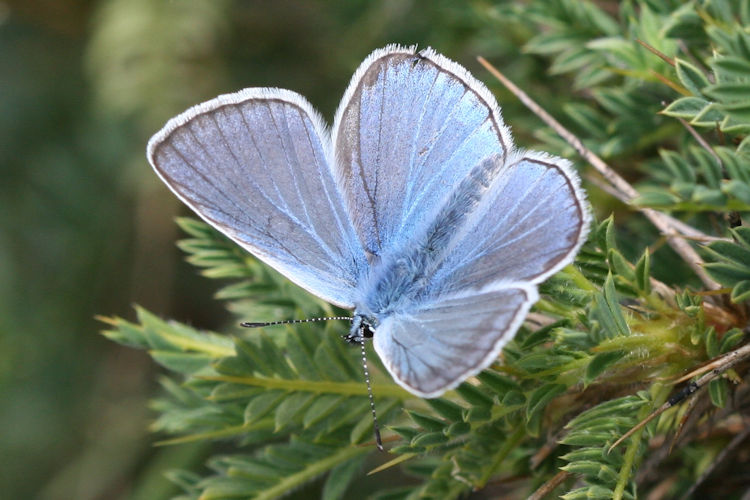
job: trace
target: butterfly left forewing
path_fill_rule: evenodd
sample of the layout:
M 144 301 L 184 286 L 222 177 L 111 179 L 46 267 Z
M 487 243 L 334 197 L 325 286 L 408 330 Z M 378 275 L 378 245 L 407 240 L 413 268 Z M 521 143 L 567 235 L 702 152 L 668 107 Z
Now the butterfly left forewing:
M 402 246 L 434 215 L 454 187 L 482 160 L 491 155 L 505 156 L 510 153 L 511 139 L 492 94 L 463 68 L 431 50 L 417 52 L 415 48 L 389 46 L 370 55 L 356 72 L 337 112 L 332 132 L 333 145 L 337 160 L 337 174 L 362 244 L 370 254 L 381 255 L 395 247 Z

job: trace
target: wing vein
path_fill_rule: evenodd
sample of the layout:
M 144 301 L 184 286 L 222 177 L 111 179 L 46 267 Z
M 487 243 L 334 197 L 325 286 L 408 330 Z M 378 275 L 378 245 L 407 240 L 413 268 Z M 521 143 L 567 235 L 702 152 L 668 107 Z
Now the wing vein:
M 412 139 L 411 152 L 411 159 L 407 178 L 412 179 L 415 174 L 417 150 L 417 141 L 421 133 L 423 123 L 427 108 L 427 105 L 434 90 L 437 79 L 440 71 L 436 71 L 431 83 L 430 88 L 423 99 L 419 118 L 417 122 L 416 131 Z M 407 183 L 405 194 L 402 200 L 400 223 L 399 230 L 403 230 L 408 210 L 405 210 L 411 205 L 407 202 L 411 200 L 413 188 L 413 183 Z

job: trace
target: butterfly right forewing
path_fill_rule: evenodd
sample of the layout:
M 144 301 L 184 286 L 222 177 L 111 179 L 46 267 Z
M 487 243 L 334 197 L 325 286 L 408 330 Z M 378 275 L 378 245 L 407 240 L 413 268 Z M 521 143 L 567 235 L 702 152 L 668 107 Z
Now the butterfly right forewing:
M 324 124 L 304 98 L 290 91 L 275 89 L 248 89 L 237 93 L 219 97 L 191 109 L 171 120 L 149 142 L 148 157 L 157 173 L 176 194 L 202 218 L 292 281 L 325 300 L 344 307 L 353 307 L 356 283 L 368 266 L 364 252 L 355 232 L 333 173 L 330 145 Z

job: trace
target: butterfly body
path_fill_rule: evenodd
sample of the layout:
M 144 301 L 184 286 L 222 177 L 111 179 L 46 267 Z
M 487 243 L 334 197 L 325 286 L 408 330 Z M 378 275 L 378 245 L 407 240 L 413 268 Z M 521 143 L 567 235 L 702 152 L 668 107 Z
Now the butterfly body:
M 371 266 L 366 277 L 358 280 L 365 285 L 360 291 L 362 299 L 355 303 L 354 317 L 358 316 L 374 330 L 384 317 L 396 314 L 408 314 L 408 311 L 439 294 L 441 284 L 434 278 L 450 251 L 452 239 L 464 237 L 463 224 L 472 214 L 495 174 L 499 171 L 500 160 L 492 156 L 475 168 L 452 192 L 447 194 L 443 205 L 436 215 L 407 241 L 403 247 L 380 258 L 371 259 Z M 358 326 L 354 323 L 349 336 L 357 330 Z
M 279 89 L 249 89 L 204 103 L 171 120 L 149 143 L 148 156 L 158 175 L 180 198 L 208 222 L 294 282 L 323 299 L 354 311 L 348 341 L 373 336 L 375 350 L 398 383 L 418 396 L 434 397 L 490 364 L 513 335 L 537 297 L 536 284 L 570 262 L 585 238 L 589 217 L 578 178 L 565 160 L 540 153 L 516 151 L 492 94 L 463 68 L 430 50 L 390 46 L 372 53 L 356 72 L 336 114 L 331 133 L 309 103 L 296 93 Z

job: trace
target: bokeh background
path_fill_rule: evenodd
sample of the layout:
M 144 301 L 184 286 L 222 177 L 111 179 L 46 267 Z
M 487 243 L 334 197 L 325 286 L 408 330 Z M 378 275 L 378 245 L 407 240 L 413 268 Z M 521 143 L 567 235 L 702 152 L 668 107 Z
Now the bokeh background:
M 144 155 L 146 140 L 173 115 L 202 100 L 250 86 L 277 86 L 301 92 L 330 120 L 353 71 L 368 53 L 389 43 L 429 45 L 467 67 L 496 92 L 519 144 L 534 146 L 532 131 L 540 123 L 502 90 L 476 62 L 476 55 L 485 55 L 553 112 L 559 107 L 554 89 L 568 85 L 548 76 L 544 61 L 519 50 L 532 29 L 497 17 L 496 2 L 436 0 L 337 1 L 119 0 L 27 0 L 0 3 L 0 414 L 0 498 L 78 499 L 165 498 L 176 492 L 161 472 L 172 467 L 190 467 L 203 459 L 201 448 L 155 448 L 147 427 L 152 416 L 147 403 L 157 389 L 158 370 L 146 354 L 114 344 L 97 333 L 103 327 L 95 315 L 134 316 L 132 305 L 137 303 L 158 314 L 208 329 L 222 329 L 230 319 L 212 295 L 218 284 L 205 279 L 184 262 L 174 243 L 180 236 L 173 217 L 187 212 L 151 172 Z

